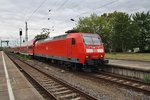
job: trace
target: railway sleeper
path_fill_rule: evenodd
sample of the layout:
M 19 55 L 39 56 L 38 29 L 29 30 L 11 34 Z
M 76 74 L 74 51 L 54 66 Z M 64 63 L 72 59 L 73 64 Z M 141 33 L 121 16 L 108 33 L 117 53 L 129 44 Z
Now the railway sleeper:
M 48 90 L 54 89 L 57 88 L 62 88 L 64 86 L 60 85 L 55 85 L 57 86 L 46 86 Z
M 41 82 L 49 84 L 51 84 L 56 83 L 54 81 L 50 80 L 46 81 L 39 81 Z
M 79 97 L 77 97 L 75 98 L 69 100 L 83 100 L 83 98 Z
M 65 94 L 61 96 L 57 97 L 60 99 L 64 100 L 68 100 L 74 98 L 79 97 L 79 94 L 75 93 L 71 93 L 69 94 Z
M 50 89 L 51 92 L 59 91 L 57 92 L 67 90 L 69 90 L 65 87 L 60 87 L 62 88 Z
M 61 91 L 56 91 L 55 90 L 54 95 L 63 94 L 67 94 L 73 92 L 70 90 L 65 90 Z

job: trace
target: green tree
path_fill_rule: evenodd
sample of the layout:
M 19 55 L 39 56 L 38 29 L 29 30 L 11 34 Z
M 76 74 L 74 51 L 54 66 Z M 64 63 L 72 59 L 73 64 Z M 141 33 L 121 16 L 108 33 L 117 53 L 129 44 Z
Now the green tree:
M 112 28 L 111 18 L 107 16 L 109 15 L 105 13 L 104 14 L 98 17 L 98 23 L 100 27 L 98 31 L 98 35 L 99 33 L 104 43 L 105 49 L 106 51 L 110 51 L 112 47 L 111 43 L 112 45 L 112 37 L 111 39 L 112 31 L 113 26 Z
M 44 33 L 42 34 L 43 33 L 36 35 L 34 39 L 37 40 L 39 40 L 48 38 L 49 33 Z
M 116 11 L 112 13 L 104 13 L 103 15 L 99 16 L 98 16 L 95 14 L 90 15 L 92 16 L 79 18 L 79 21 L 75 29 L 79 30 L 77 31 L 92 33 L 96 33 L 100 35 L 104 43 L 106 50 L 107 51 L 111 50 L 119 52 L 126 52 L 127 50 L 131 50 L 136 47 L 139 47 L 141 51 L 144 51 L 145 47 L 149 48 L 150 50 L 150 16 L 149 12 L 145 13 L 144 12 L 140 13 L 135 13 L 137 14 L 130 15 L 126 13 Z
M 83 32 L 95 33 L 95 29 L 94 24 L 95 26 L 94 20 L 97 20 L 97 15 L 96 14 L 92 14 L 91 17 L 87 17 L 79 18 L 79 21 L 76 27 L 77 30 Z
M 141 52 L 144 52 L 147 46 L 147 49 L 148 47 L 150 52 L 150 12 L 144 13 L 145 12 L 139 13 L 139 12 L 135 14 L 132 16 L 134 22 L 137 26 L 136 30 L 137 30 L 138 37 L 136 41 L 137 42 L 137 46 L 139 47 Z
M 131 27 L 132 22 L 131 24 L 131 19 L 129 15 L 125 13 L 121 12 L 116 12 L 116 11 L 113 13 L 114 19 L 112 23 L 113 25 L 112 40 L 112 44 L 115 50 L 117 51 L 126 52 L 133 44 L 133 40 L 132 42 L 133 38 L 133 34 L 135 34 L 130 31 L 132 30 Z
M 103 41 L 107 51 L 110 46 L 109 43 L 110 43 L 108 39 L 109 37 L 109 30 L 108 26 L 109 24 L 107 18 L 107 14 L 106 17 L 104 13 L 103 16 L 98 16 L 95 14 L 93 14 L 89 17 L 87 17 L 79 18 L 79 21 L 75 29 L 76 29 L 81 32 L 96 33 L 100 35 Z

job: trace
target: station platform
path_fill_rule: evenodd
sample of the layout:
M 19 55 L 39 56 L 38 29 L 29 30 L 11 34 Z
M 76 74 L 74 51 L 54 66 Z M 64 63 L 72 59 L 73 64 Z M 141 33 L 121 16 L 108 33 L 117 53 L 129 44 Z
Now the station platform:
M 28 81 L 19 70 L 15 65 L 3 51 L 0 51 L 0 100 L 44 100 L 44 99 L 38 92 Z
M 132 69 L 134 69 L 137 70 L 135 69 L 139 70 L 150 71 L 150 62 L 146 61 L 136 61 L 126 60 L 112 59 L 108 59 L 109 61 L 108 65 L 116 66 L 121 67 Z

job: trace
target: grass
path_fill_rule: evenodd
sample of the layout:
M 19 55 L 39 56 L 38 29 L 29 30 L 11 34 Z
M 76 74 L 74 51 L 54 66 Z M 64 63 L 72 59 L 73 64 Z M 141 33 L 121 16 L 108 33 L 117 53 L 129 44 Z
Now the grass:
M 150 61 L 150 53 L 106 53 L 106 58 L 116 59 L 120 59 L 131 60 L 146 61 Z
M 145 77 L 144 75 L 144 81 L 150 83 L 150 75 L 146 75 Z

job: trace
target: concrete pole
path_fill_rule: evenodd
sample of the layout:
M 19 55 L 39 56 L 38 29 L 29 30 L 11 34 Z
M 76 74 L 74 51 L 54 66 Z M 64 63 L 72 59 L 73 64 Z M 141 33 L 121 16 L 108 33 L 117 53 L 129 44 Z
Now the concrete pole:
M 25 37 L 25 41 L 28 41 L 28 32 L 27 21 L 25 23 L 25 30 L 26 32 Z
M 21 48 L 22 39 L 20 34 L 20 46 Z

